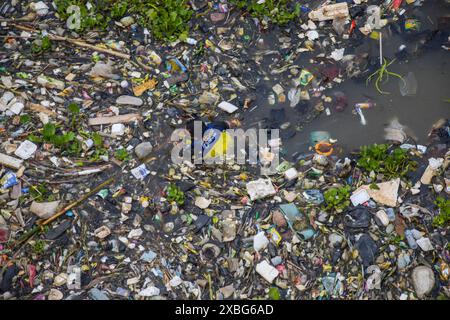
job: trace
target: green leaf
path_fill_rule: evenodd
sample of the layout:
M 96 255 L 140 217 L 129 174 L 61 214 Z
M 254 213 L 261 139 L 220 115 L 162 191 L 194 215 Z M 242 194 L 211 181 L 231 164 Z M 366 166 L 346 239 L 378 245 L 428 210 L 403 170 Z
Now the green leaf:
M 29 135 L 27 138 L 29 141 L 37 143 L 41 143 L 42 142 L 42 138 L 32 134 L 33 135 Z
M 74 140 L 75 138 L 75 133 L 73 132 L 69 132 L 64 135 L 66 143 L 67 142 L 69 142 Z
M 29 122 L 30 122 L 31 118 L 30 115 L 26 114 L 24 114 L 20 116 L 20 122 L 21 124 L 25 124 Z
M 376 190 L 380 190 L 380 189 L 376 183 L 372 183 L 371 185 L 370 183 L 370 189 Z
M 96 133 L 93 133 L 91 137 L 94 143 L 94 146 L 97 147 L 101 147 L 103 144 L 103 137 L 99 134 L 95 132 Z
M 55 135 L 56 130 L 56 126 L 55 125 L 51 123 L 48 123 L 44 125 L 43 130 L 43 136 L 45 140 L 48 140 Z
M 68 110 L 73 114 L 78 114 L 80 113 L 80 109 L 79 106 L 75 103 L 70 103 L 68 106 Z
M 274 287 L 271 287 L 269 290 L 269 294 L 268 292 L 269 298 L 271 300 L 280 300 L 280 294 L 278 288 Z
M 185 199 L 184 192 L 175 185 L 173 184 L 169 184 L 167 188 L 167 199 L 171 202 L 175 202 L 180 205 L 183 205 L 185 201 Z
M 351 187 L 347 184 L 346 186 L 338 188 L 331 188 L 327 190 L 324 194 L 324 198 L 326 203 L 326 209 L 331 209 L 340 210 L 344 209 L 350 204 L 349 200 Z
M 58 147 L 59 147 L 65 144 L 66 143 L 65 136 L 63 135 L 53 135 L 55 136 L 51 136 L 48 142 L 49 142 L 53 144 Z
M 131 157 L 126 149 L 122 148 L 123 149 L 117 149 L 115 152 L 115 156 L 118 160 L 123 161 L 127 161 L 131 159 Z

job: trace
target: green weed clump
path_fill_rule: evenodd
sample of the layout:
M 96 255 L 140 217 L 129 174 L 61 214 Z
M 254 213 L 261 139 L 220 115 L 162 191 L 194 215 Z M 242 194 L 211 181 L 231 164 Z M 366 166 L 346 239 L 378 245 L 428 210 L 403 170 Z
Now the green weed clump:
M 127 150 L 123 148 L 116 150 L 114 155 L 115 157 L 116 158 L 121 161 L 127 161 L 131 160 L 132 157 L 131 156 Z
M 28 140 L 37 143 L 48 143 L 61 150 L 62 153 L 71 156 L 76 156 L 80 155 L 83 149 L 82 143 L 82 139 L 78 139 L 77 136 L 78 135 L 86 139 L 92 139 L 95 149 L 96 147 L 95 154 L 97 157 L 107 152 L 102 148 L 103 144 L 103 139 L 97 132 L 89 133 L 83 132 L 79 126 L 81 119 L 80 109 L 78 105 L 74 103 L 70 103 L 67 108 L 69 115 L 69 129 L 67 130 L 61 125 L 50 122 L 44 125 L 42 130 L 37 134 L 32 134 L 28 136 Z
M 279 289 L 275 287 L 271 287 L 269 290 L 269 291 L 268 295 L 270 300 L 280 300 L 281 296 L 280 295 Z
M 335 210 L 340 212 L 346 208 L 350 205 L 350 192 L 351 188 L 348 184 L 347 186 L 336 188 L 331 188 L 327 190 L 324 194 L 324 198 L 326 202 L 325 210 Z
M 112 0 L 101 0 L 94 3 L 88 0 L 54 0 L 58 14 L 61 19 L 67 21 L 70 17 L 74 15 L 73 10 L 68 12 L 68 8 L 72 6 L 78 6 L 80 13 L 80 23 L 79 28 L 74 31 L 81 32 L 86 30 L 98 28 L 99 29 L 106 29 L 108 24 L 111 19 L 110 11 L 115 5 Z
M 280 25 L 284 25 L 295 19 L 299 17 L 300 13 L 300 3 L 295 3 L 289 0 L 267 0 L 263 2 L 258 0 L 231 0 L 230 2 L 236 5 L 239 9 L 243 9 L 247 11 L 252 16 L 261 19 L 268 18 L 270 22 L 276 24 Z
M 183 205 L 185 201 L 185 196 L 183 191 L 174 184 L 169 184 L 167 188 L 167 198 L 169 201 L 170 202 L 175 202 L 179 205 Z
M 55 194 L 48 188 L 46 183 L 42 183 L 40 184 L 31 186 L 30 189 L 30 195 L 33 200 L 37 202 L 42 202 L 53 201 L 57 200 L 57 195 Z
M 407 151 L 398 147 L 389 152 L 389 144 L 375 144 L 368 146 L 363 146 L 360 151 L 357 165 L 369 172 L 373 171 L 377 174 L 382 173 L 388 178 L 402 177 L 412 170 L 415 170 L 417 163 L 411 160 Z
M 38 255 L 42 254 L 45 250 L 45 242 L 42 240 L 37 240 L 33 246 L 33 252 Z
M 193 13 L 188 4 L 188 0 L 98 0 L 95 5 L 87 0 L 55 0 L 57 11 L 61 19 L 66 20 L 70 18 L 73 13 L 66 10 L 71 6 L 76 4 L 80 9 L 81 22 L 77 32 L 81 32 L 87 30 L 96 28 L 101 29 L 105 29 L 112 20 L 117 20 L 127 15 L 135 15 L 139 24 L 143 27 L 148 28 L 152 33 L 155 38 L 159 40 L 174 41 L 178 39 L 184 40 L 188 36 L 189 28 L 189 22 Z
M 47 35 L 43 36 L 44 35 L 40 35 L 40 37 L 34 41 L 33 42 L 31 48 L 32 53 L 37 54 L 42 54 L 46 52 L 51 50 L 52 46 L 52 45 L 51 41 Z
M 450 200 L 447 200 L 441 197 L 438 197 L 435 202 L 435 204 L 438 208 L 439 210 L 439 214 L 433 218 L 433 225 L 437 227 L 438 226 L 442 227 L 445 226 L 450 223 Z
M 161 40 L 175 41 L 176 39 L 184 40 L 188 37 L 189 27 L 189 23 L 193 12 L 188 5 L 188 0 L 148 0 L 144 1 L 140 0 L 130 0 L 130 12 L 138 14 L 138 21 L 141 26 L 146 27 L 150 30 L 156 39 Z
M 48 123 L 44 125 L 41 136 L 35 135 L 30 135 L 28 138 L 30 141 L 38 143 L 43 143 L 43 142 L 51 144 L 60 149 L 66 152 L 71 155 L 78 155 L 81 151 L 81 145 L 80 141 L 76 139 L 76 135 L 74 131 L 70 131 L 63 133 L 58 131 L 59 127 L 53 123 Z
M 395 59 L 388 63 L 387 59 L 383 59 L 383 63 L 380 68 L 370 75 L 368 77 L 366 81 L 366 86 L 371 80 L 372 82 L 372 78 L 376 76 L 375 81 L 375 87 L 380 94 L 389 94 L 389 92 L 383 91 L 380 87 L 380 83 L 385 83 L 389 80 L 389 76 L 393 76 L 398 78 L 403 81 L 404 84 L 406 85 L 404 78 L 400 75 L 396 73 L 389 71 L 388 68 L 393 62 L 394 64 Z

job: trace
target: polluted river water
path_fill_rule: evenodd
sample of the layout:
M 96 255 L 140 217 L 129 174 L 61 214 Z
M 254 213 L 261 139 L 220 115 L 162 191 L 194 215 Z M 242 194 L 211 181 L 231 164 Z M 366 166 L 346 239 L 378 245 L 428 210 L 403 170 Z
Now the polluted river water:
M 273 110 L 281 110 L 283 115 L 278 123 L 270 128 L 275 129 L 277 125 L 287 125 L 292 132 L 283 138 L 283 130 L 280 130 L 286 156 L 307 152 L 310 145 L 310 133 L 316 131 L 327 131 L 344 153 L 349 152 L 363 145 L 384 142 L 384 128 L 391 120 L 395 119 L 408 128 L 408 133 L 418 144 L 426 144 L 428 134 L 433 124 L 438 120 L 449 116 L 449 106 L 450 61 L 448 51 L 442 50 L 439 37 L 434 33 L 443 17 L 449 14 L 449 5 L 442 1 L 427 3 L 418 9 L 417 14 L 421 19 L 420 32 L 413 34 L 407 34 L 402 30 L 384 28 L 382 32 L 383 47 L 382 51 L 383 57 L 389 62 L 395 59 L 388 69 L 407 79 L 409 75 L 415 78 L 417 87 L 414 94 L 403 96 L 400 91 L 401 80 L 393 76 L 380 84 L 380 88 L 387 93 L 381 94 L 375 89 L 375 79 L 367 84 L 366 79 L 379 65 L 374 66 L 372 71 L 356 79 L 348 79 L 340 83 L 333 83 L 331 89 L 326 89 L 325 94 L 332 97 L 335 92 L 343 92 L 347 101 L 347 107 L 341 112 L 334 110 L 333 102 L 324 105 L 331 113 L 322 112 L 316 118 L 303 123 L 306 112 L 300 112 L 298 107 L 290 108 L 288 99 L 283 103 L 269 104 L 267 96 L 272 93 L 272 88 L 277 82 L 269 80 L 260 85 L 257 100 L 257 107 L 250 111 L 244 121 L 246 128 L 252 127 L 264 120 L 273 121 Z M 380 52 L 378 39 L 365 38 L 356 48 L 346 47 L 344 54 L 368 54 L 372 61 L 378 61 Z M 364 126 L 354 108 L 356 103 L 363 103 L 369 101 L 375 105 L 370 108 L 362 110 L 366 122 Z M 279 44 L 274 34 L 268 34 L 264 37 L 266 44 L 266 50 L 276 50 Z M 315 68 L 307 59 L 314 58 L 313 53 L 306 52 L 298 57 L 295 64 Z M 260 67 L 269 73 L 268 66 L 273 58 L 269 58 Z M 409 54 L 402 58 L 399 52 L 403 45 Z M 307 106 L 310 110 L 314 106 Z
M 339 86 L 339 90 L 347 94 L 349 106 L 343 113 L 335 112 L 330 116 L 322 114 L 314 121 L 305 126 L 303 131 L 296 136 L 295 141 L 289 143 L 288 150 L 297 151 L 309 144 L 309 132 L 323 130 L 328 131 L 333 138 L 338 140 L 338 144 L 349 150 L 364 145 L 384 142 L 384 128 L 392 119 L 396 118 L 402 124 L 408 127 L 418 144 L 426 144 L 428 133 L 433 125 L 438 119 L 450 116 L 449 103 L 445 102 L 449 94 L 450 67 L 447 53 L 437 52 L 426 52 L 423 57 L 397 68 L 402 75 L 412 71 L 416 76 L 418 87 L 416 95 L 412 96 L 402 96 L 399 91 L 399 81 L 395 78 L 386 86 L 386 90 L 390 91 L 390 95 L 380 95 L 373 87 L 351 80 Z M 376 105 L 372 108 L 362 111 L 366 120 L 366 125 L 362 125 L 359 116 L 353 112 L 353 106 L 358 103 L 367 101 L 369 96 Z

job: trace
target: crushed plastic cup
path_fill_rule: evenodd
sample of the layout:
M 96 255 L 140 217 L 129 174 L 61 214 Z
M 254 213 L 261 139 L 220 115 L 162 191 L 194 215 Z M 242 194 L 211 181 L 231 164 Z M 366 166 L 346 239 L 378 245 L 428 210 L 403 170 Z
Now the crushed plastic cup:
M 232 113 L 239 109 L 238 108 L 238 107 L 228 102 L 224 101 L 220 103 L 219 103 L 218 107 L 223 110 L 227 112 L 228 113 Z
M 418 246 L 411 230 L 405 230 L 405 237 L 408 243 L 408 244 L 411 249 L 416 249 Z
M 347 18 L 335 18 L 332 23 L 333 29 L 340 35 L 342 35 L 345 31 L 345 25 L 347 22 Z
M 270 283 L 274 282 L 273 281 L 279 274 L 278 270 L 274 267 L 264 260 L 265 261 L 263 261 L 256 265 L 256 272 L 261 275 L 264 279 Z
M 313 229 L 309 229 L 310 228 L 297 232 L 303 240 L 308 240 L 312 238 L 315 235 L 315 231 Z
M 370 200 L 370 196 L 366 190 L 364 189 L 362 189 L 357 192 L 353 193 L 350 198 L 351 201 L 354 206 L 357 206 L 366 202 Z
M 399 79 L 399 86 L 400 92 L 402 96 L 412 96 L 416 95 L 418 87 L 418 85 L 417 81 L 413 72 L 409 72 L 407 76 L 402 79 Z
M 265 249 L 269 243 L 269 241 L 265 235 L 266 234 L 262 231 L 260 232 L 254 236 L 253 241 L 254 250 L 257 251 L 259 251 Z
M 28 140 L 24 140 L 16 150 L 14 154 L 22 159 L 26 160 L 30 158 L 36 151 L 37 149 L 37 145 L 36 145 L 32 142 Z
M 324 202 L 324 197 L 321 191 L 317 189 L 308 189 L 310 190 L 305 190 L 303 193 L 303 195 L 309 203 L 312 203 L 318 205 Z
M 295 107 L 300 101 L 301 95 L 301 91 L 300 89 L 292 88 L 288 91 L 288 99 L 290 102 L 290 107 Z
M 276 192 L 274 188 L 270 179 L 257 179 L 259 180 L 252 181 L 246 184 L 247 191 L 252 201 L 255 200 L 263 198 L 269 196 L 274 195 Z

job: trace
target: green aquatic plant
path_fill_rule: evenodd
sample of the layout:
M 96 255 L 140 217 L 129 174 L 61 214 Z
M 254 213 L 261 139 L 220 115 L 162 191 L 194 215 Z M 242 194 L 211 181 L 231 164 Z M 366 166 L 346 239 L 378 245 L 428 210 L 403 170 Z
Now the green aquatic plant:
M 269 290 L 269 291 L 268 295 L 270 300 L 280 300 L 281 297 L 278 288 L 274 287 L 271 287 Z
M 363 168 L 367 171 L 372 171 L 376 172 L 380 170 L 382 163 L 387 156 L 389 145 L 385 144 L 373 144 L 373 145 L 361 147 L 359 154 L 360 157 L 357 163 L 358 166 Z
M 169 202 L 175 202 L 179 205 L 183 205 L 185 201 L 185 196 L 183 191 L 174 184 L 169 184 L 166 191 L 167 195 L 167 200 L 168 198 Z
M 32 53 L 37 54 L 42 54 L 52 49 L 52 44 L 50 38 L 46 35 L 40 35 L 40 37 L 34 41 L 33 42 L 31 48 Z
M 20 117 L 20 123 L 22 124 L 26 124 L 30 122 L 31 120 L 31 116 L 27 114 L 22 114 Z
M 433 225 L 442 227 L 450 223 L 450 200 L 445 199 L 441 197 L 438 197 L 434 203 L 438 207 L 439 213 L 438 215 L 434 217 L 433 221 Z
M 44 252 L 45 248 L 45 242 L 42 240 L 38 240 L 34 243 L 33 248 L 33 252 L 38 255 L 42 254 Z
M 131 160 L 131 156 L 127 150 L 123 148 L 116 150 L 114 155 L 118 160 L 123 161 L 127 161 Z
M 387 157 L 384 163 L 384 174 L 389 178 L 398 177 L 406 175 L 410 170 L 415 170 L 416 166 L 416 162 L 411 161 L 407 150 L 399 148 L 395 148 Z
M 71 119 L 70 124 L 73 129 L 75 129 L 77 125 L 80 121 L 80 108 L 77 104 L 72 102 L 72 103 L 69 104 L 67 108 L 71 116 Z
M 332 210 L 341 211 L 350 205 L 350 200 L 349 202 L 351 186 L 347 185 L 342 187 L 336 188 L 331 188 L 324 192 L 324 198 L 326 202 L 325 210 Z
M 79 156 L 83 150 L 83 139 L 92 139 L 94 148 L 94 160 L 99 158 L 102 155 L 107 154 L 107 150 L 103 148 L 103 139 L 100 134 L 94 132 L 92 133 L 83 131 L 81 126 L 83 115 L 80 108 L 77 104 L 72 102 L 67 107 L 67 112 L 69 115 L 69 120 L 66 127 L 62 124 L 48 123 L 43 126 L 42 130 L 39 130 L 37 134 L 32 134 L 28 136 L 28 140 L 37 143 L 46 143 L 51 144 L 62 151 L 62 153 L 71 156 Z M 29 116 L 26 118 L 20 120 L 26 123 L 30 121 Z
M 389 244 L 392 244 L 396 246 L 400 246 L 401 244 L 404 240 L 404 236 L 400 235 L 391 235 L 389 238 Z
M 389 92 L 384 91 L 380 88 L 380 84 L 389 81 L 389 76 L 393 76 L 398 78 L 402 80 L 406 86 L 406 82 L 402 76 L 396 73 L 389 71 L 388 68 L 393 62 L 394 64 L 395 59 L 393 59 L 389 64 L 387 60 L 383 58 L 383 63 L 380 68 L 370 75 L 368 77 L 366 80 L 366 85 L 368 85 L 368 83 L 372 81 L 372 78 L 376 76 L 375 85 L 375 86 L 377 90 L 380 94 L 389 94 Z
M 82 32 L 87 30 L 96 28 L 104 30 L 112 20 L 117 20 L 128 14 L 136 16 L 138 22 L 141 26 L 149 29 L 155 38 L 159 40 L 174 41 L 178 39 L 183 40 L 187 38 L 189 30 L 189 23 L 193 13 L 188 4 L 188 0 L 98 0 L 94 3 L 84 0 L 55 0 L 55 3 L 59 17 L 64 20 L 72 19 L 74 12 L 68 11 L 68 8 L 74 5 L 79 8 L 80 21 L 79 25 L 73 24 L 77 32 Z
M 398 147 L 389 152 L 389 144 L 374 144 L 372 145 L 360 147 L 359 158 L 356 165 L 362 168 L 369 172 L 382 173 L 388 178 L 402 177 L 411 170 L 415 170 L 417 163 L 411 160 L 407 150 Z
M 267 0 L 263 1 L 255 0 L 231 0 L 230 2 L 236 5 L 239 9 L 243 9 L 247 11 L 252 16 L 261 19 L 268 18 L 271 22 L 275 24 L 284 25 L 293 20 L 299 17 L 301 11 L 300 8 L 301 8 L 300 3 L 296 3 L 292 1 L 288 0 Z
M 56 195 L 52 193 L 52 191 L 48 189 L 46 183 L 42 183 L 40 184 L 31 186 L 30 189 L 30 195 L 33 200 L 37 202 L 55 201 L 56 199 Z
M 95 132 L 91 134 L 90 138 L 93 140 L 94 144 L 95 147 L 100 148 L 103 146 L 103 138 L 99 133 Z
M 93 3 L 88 0 L 56 0 L 54 1 L 58 15 L 61 19 L 66 20 L 70 19 L 75 16 L 75 11 L 68 11 L 69 7 L 76 6 L 79 8 L 80 22 L 75 31 L 80 32 L 94 28 L 105 29 L 111 19 L 110 16 L 110 9 L 113 4 L 113 0 L 100 0 Z
M 28 139 L 33 142 L 39 143 L 43 143 L 43 142 L 51 144 L 60 149 L 64 152 L 70 155 L 77 155 L 82 151 L 81 143 L 76 137 L 75 132 L 69 131 L 64 133 L 58 132 L 58 127 L 52 123 L 48 123 L 43 126 L 41 136 L 32 134 L 33 135 L 28 136 Z
M 161 40 L 174 41 L 178 39 L 184 40 L 188 37 L 189 29 L 189 22 L 192 16 L 193 12 L 190 8 L 187 0 L 148 0 L 144 1 L 140 0 L 132 0 L 130 6 L 130 12 L 138 14 L 138 23 L 142 26 L 148 28 L 156 39 Z
M 126 13 L 128 8 L 128 1 L 117 1 L 111 5 L 110 14 L 111 18 L 115 19 L 119 19 L 125 16 Z

